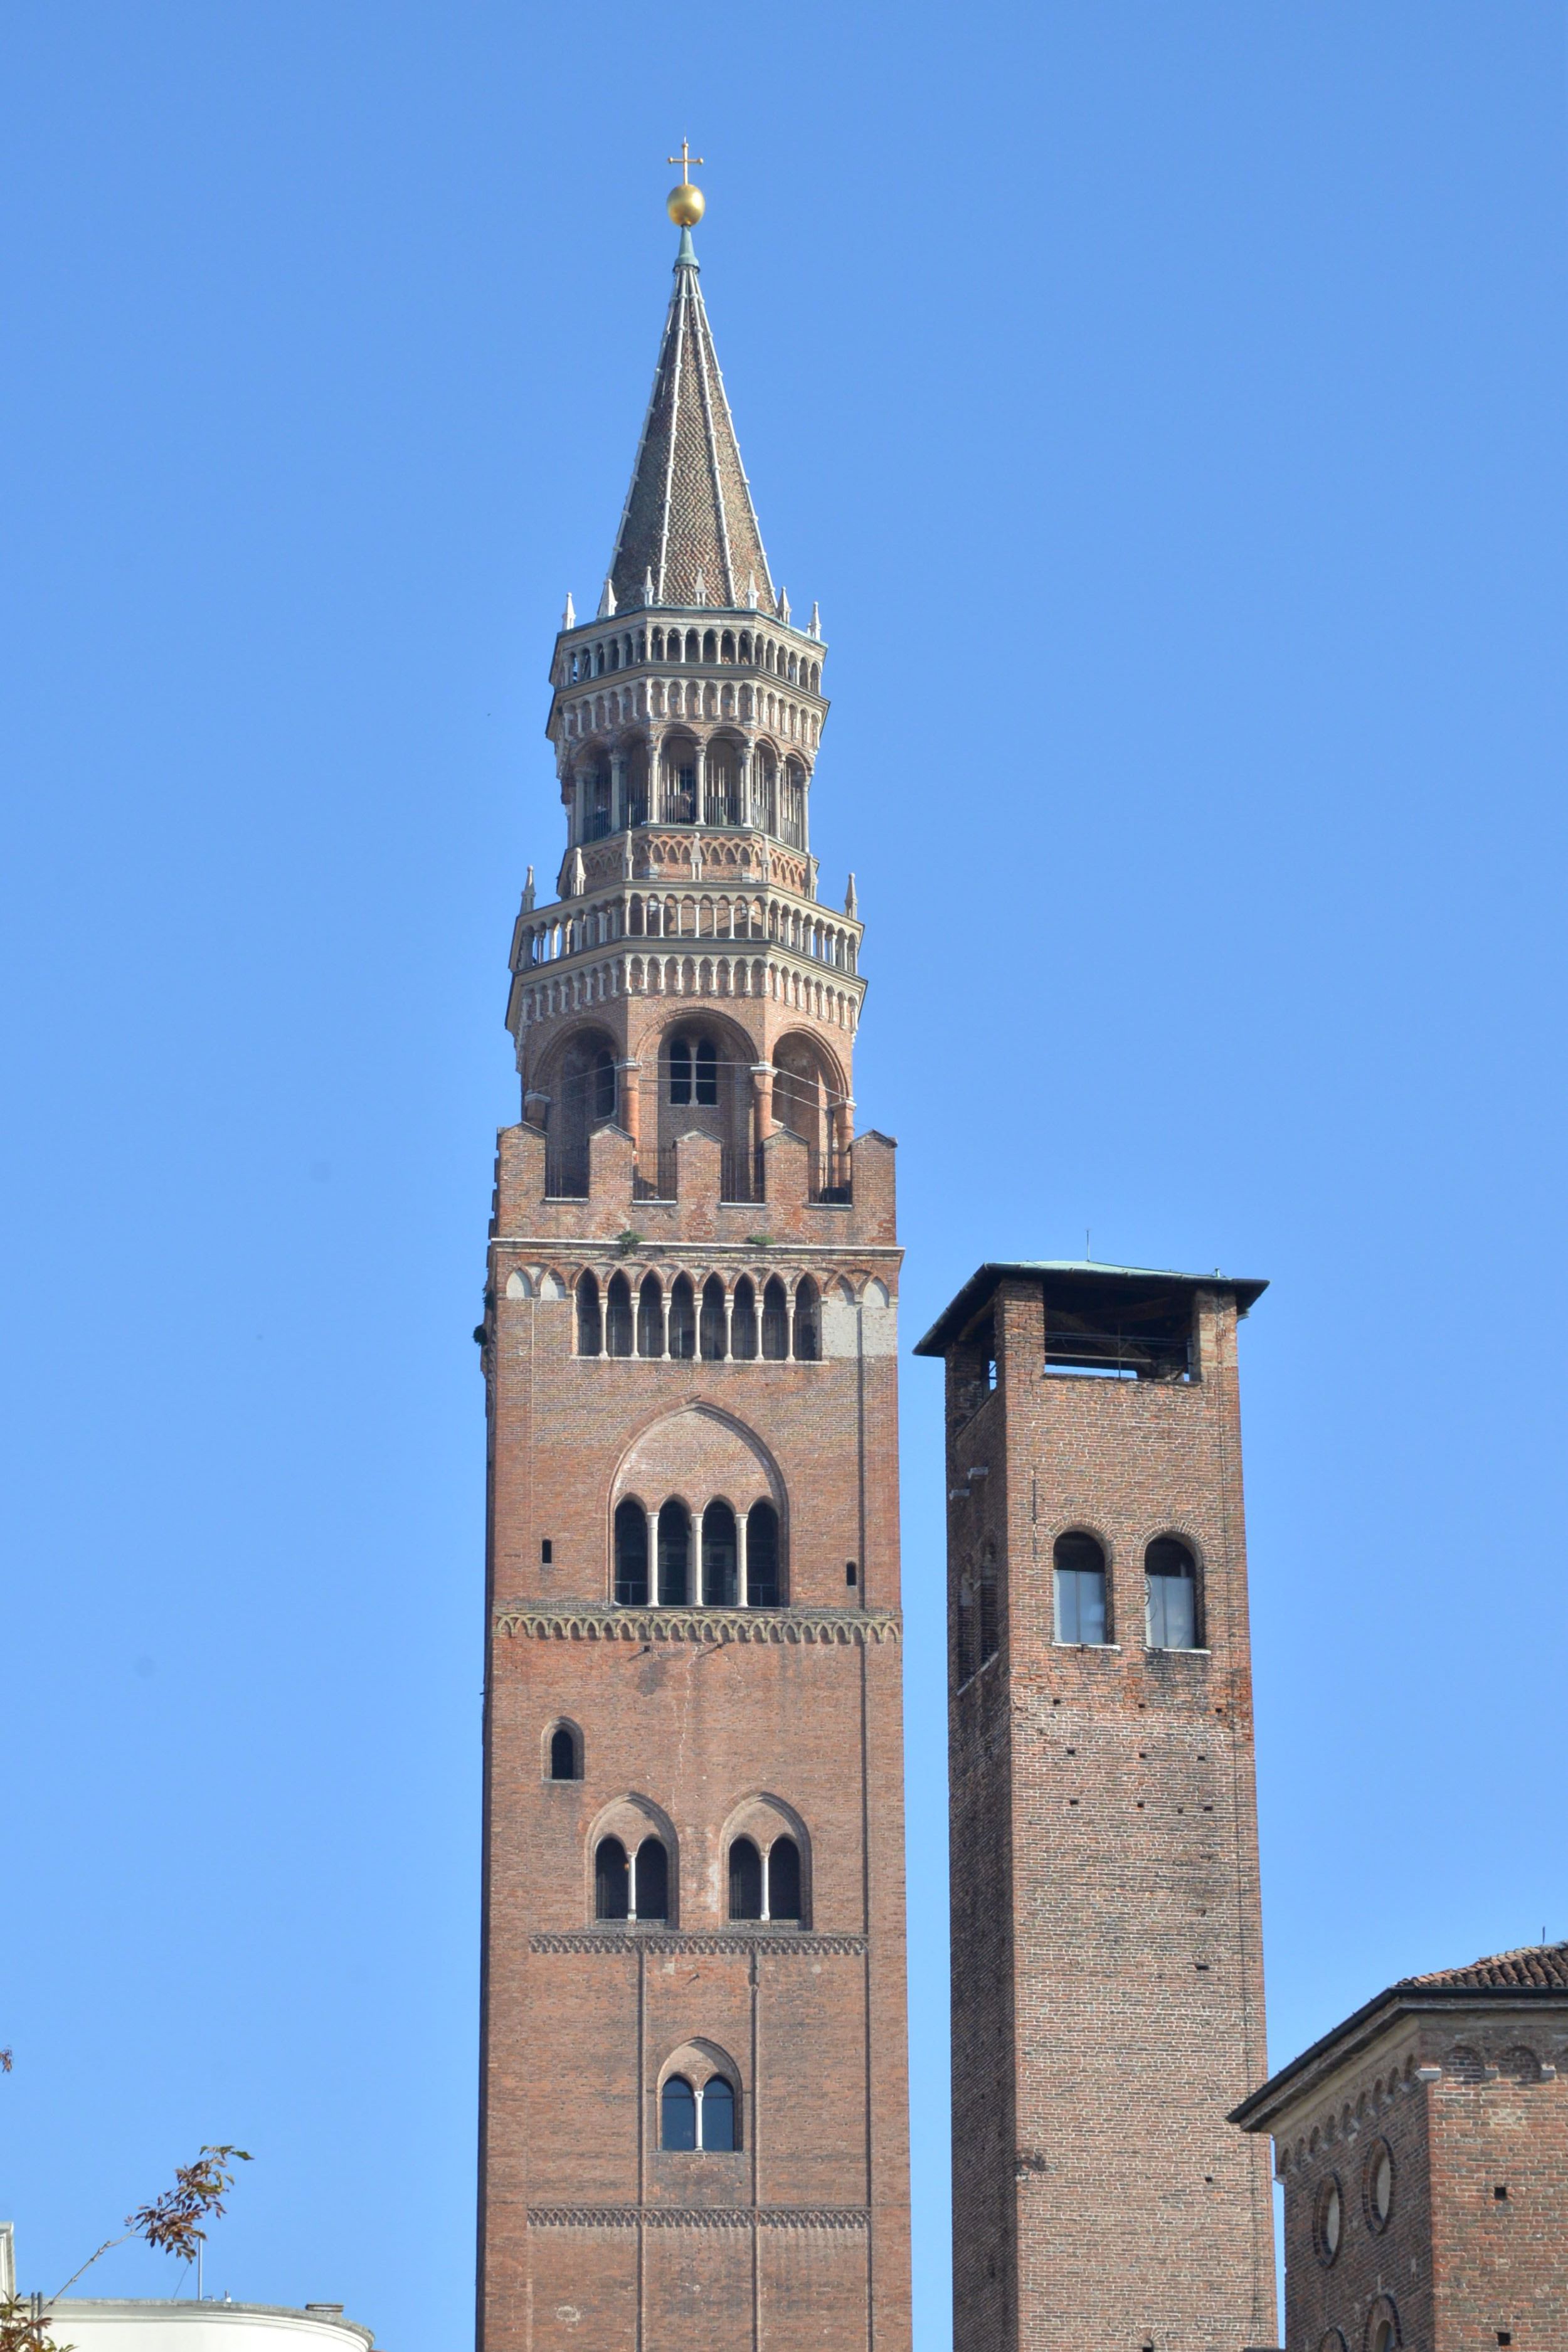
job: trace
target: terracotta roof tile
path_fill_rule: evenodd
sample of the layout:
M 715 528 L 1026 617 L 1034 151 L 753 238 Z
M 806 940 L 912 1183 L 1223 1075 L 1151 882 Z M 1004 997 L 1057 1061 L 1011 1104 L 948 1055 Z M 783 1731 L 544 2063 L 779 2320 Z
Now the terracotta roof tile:
M 1393 1990 L 1446 1989 L 1457 1990 L 1504 1990 L 1515 1989 L 1568 1990 L 1568 1942 L 1520 1948 L 1480 1959 L 1459 1969 L 1439 1970 L 1401 1979 Z

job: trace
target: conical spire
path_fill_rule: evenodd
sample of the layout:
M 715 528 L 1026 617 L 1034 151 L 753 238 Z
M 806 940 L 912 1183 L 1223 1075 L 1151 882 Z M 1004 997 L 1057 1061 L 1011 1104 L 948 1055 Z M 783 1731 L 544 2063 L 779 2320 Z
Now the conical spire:
M 687 606 L 706 603 L 741 608 L 753 578 L 765 606 L 774 606 L 770 573 L 698 281 L 699 268 L 688 228 L 683 227 L 656 379 L 608 576 L 616 604 L 624 608 L 647 602 L 646 581 L 651 577 L 654 604 Z

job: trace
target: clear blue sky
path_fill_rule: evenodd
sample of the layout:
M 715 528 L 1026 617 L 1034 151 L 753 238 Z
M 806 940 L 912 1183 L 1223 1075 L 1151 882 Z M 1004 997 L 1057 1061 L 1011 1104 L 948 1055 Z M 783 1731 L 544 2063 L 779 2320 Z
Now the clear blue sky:
M 1396 1974 L 1563 1933 L 1564 1299 L 1561 1057 L 1564 623 L 1563 11 L 1535 0 L 982 0 L 782 12 L 478 5 L 475 0 L 10 1 L 3 24 L 6 2040 L 16 2071 L 0 2085 L 0 2213 L 15 2214 L 25 2284 L 55 2285 L 203 2139 L 238 2139 L 257 2157 L 219 2230 L 207 2282 L 238 2299 L 343 2299 L 395 2352 L 447 2352 L 469 2324 L 475 2078 L 482 1468 L 478 1317 L 494 1128 L 514 1116 L 504 958 L 524 866 L 558 859 L 544 671 L 565 590 L 591 607 L 615 528 L 649 382 L 674 238 L 663 158 L 686 130 L 710 161 L 700 243 L 720 351 L 775 569 L 800 610 L 821 601 L 835 705 L 814 801 L 825 892 L 857 868 L 872 984 L 857 1069 L 861 1119 L 899 1136 L 907 1331 L 984 1257 L 1077 1254 L 1268 1276 L 1243 1339 L 1271 2042 L 1279 2059 Z M 905 1374 L 919 2352 L 947 2344 L 940 1376 Z M 152 2257 L 116 2258 L 105 2288 L 155 2291 Z

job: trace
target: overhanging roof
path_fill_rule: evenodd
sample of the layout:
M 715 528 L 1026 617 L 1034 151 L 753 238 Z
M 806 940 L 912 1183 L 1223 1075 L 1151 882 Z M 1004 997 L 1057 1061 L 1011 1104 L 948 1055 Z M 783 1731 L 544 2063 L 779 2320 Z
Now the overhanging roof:
M 1090 1299 L 1099 1292 L 1123 1292 L 1129 1298 L 1160 1289 L 1225 1290 L 1235 1296 L 1238 1315 L 1245 1315 L 1268 1286 L 1266 1280 L 1184 1273 L 1173 1270 L 1114 1265 L 1089 1261 L 986 1262 L 973 1275 L 913 1349 L 916 1355 L 942 1357 L 986 1304 L 1000 1283 L 1006 1279 L 1037 1278 L 1061 1285 L 1061 1297 Z

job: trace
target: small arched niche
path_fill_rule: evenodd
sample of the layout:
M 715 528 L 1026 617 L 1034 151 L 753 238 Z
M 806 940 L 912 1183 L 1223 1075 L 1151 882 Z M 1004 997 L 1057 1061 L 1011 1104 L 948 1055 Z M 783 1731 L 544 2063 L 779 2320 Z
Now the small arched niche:
M 581 1781 L 584 1776 L 584 1748 L 581 1727 L 568 1718 L 561 1718 L 546 1727 L 542 1744 L 542 1778 L 551 1782 Z

